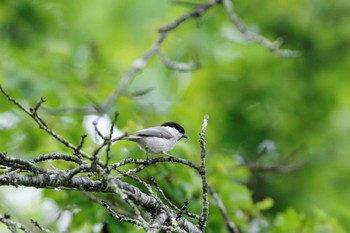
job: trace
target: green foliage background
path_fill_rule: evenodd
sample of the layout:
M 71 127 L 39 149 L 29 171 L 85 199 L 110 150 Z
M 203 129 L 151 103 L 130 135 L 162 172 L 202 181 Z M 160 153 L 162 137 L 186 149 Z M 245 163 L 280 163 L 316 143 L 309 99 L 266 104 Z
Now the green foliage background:
M 244 232 L 254 232 L 252 228 L 258 226 L 259 232 L 344 232 L 350 229 L 350 168 L 349 145 L 350 119 L 350 83 L 349 79 L 350 55 L 350 2 L 345 0 L 299 0 L 253 1 L 234 1 L 237 12 L 250 28 L 271 39 L 282 37 L 285 41 L 284 47 L 301 51 L 301 56 L 293 59 L 280 58 L 260 46 L 245 41 L 230 22 L 221 6 L 212 9 L 198 22 L 191 20 L 170 34 L 163 46 L 164 53 L 175 60 L 186 61 L 197 55 L 203 68 L 192 73 L 183 73 L 167 69 L 155 56 L 143 71 L 137 75 L 127 90 L 127 95 L 122 96 L 111 111 L 119 111 L 121 115 L 116 125 L 123 131 L 131 131 L 170 120 L 181 122 L 191 138 L 187 143 L 181 143 L 172 153 L 194 161 L 199 161 L 198 137 L 204 114 L 209 114 L 210 120 L 207 137 L 209 180 L 221 196 L 232 218 Z M 87 97 L 101 102 L 115 89 L 122 74 L 157 40 L 157 29 L 191 9 L 158 0 L 140 1 L 82 0 L 45 1 L 1 0 L 0 8 L 0 82 L 7 91 L 27 105 L 33 105 L 42 95 L 48 99 L 46 106 L 54 108 L 82 106 L 92 104 Z M 12 110 L 21 120 L 14 128 L 0 130 L 0 151 L 28 158 L 48 152 L 67 150 L 34 126 L 32 122 L 1 96 L 0 101 L 0 113 Z M 154 176 L 179 205 L 187 198 L 191 201 L 190 209 L 196 212 L 200 210 L 200 179 L 194 172 L 172 164 L 165 164 L 144 172 L 144 179 Z M 81 209 L 75 215 L 70 231 L 91 231 L 92 226 L 109 218 L 105 210 L 97 205 L 91 205 L 88 199 L 78 192 L 45 190 L 43 198 L 52 198 L 62 210 Z M 240 166 L 241 161 L 256 161 L 259 157 L 259 147 L 264 141 L 273 145 L 263 157 L 264 162 L 271 163 L 299 148 L 298 159 L 305 162 L 304 166 L 293 173 L 283 174 L 256 173 L 244 166 Z M 52 128 L 73 142 L 78 143 L 84 131 L 82 124 L 83 115 L 63 116 L 44 115 Z M 113 146 L 114 161 L 131 156 L 142 159 L 144 155 L 133 144 L 121 143 Z M 217 208 L 211 204 L 208 231 L 225 232 L 225 227 Z M 109 219 L 113 230 L 136 231 L 133 226 Z M 149 88 L 153 90 L 142 97 L 132 94 Z M 1 203 L 0 210 L 7 212 L 6 203 Z M 88 151 L 93 149 L 93 143 L 89 141 Z M 56 224 L 43 222 L 54 229 Z M 46 219 L 38 213 L 37 218 Z M 131 148 L 125 153 L 125 147 Z

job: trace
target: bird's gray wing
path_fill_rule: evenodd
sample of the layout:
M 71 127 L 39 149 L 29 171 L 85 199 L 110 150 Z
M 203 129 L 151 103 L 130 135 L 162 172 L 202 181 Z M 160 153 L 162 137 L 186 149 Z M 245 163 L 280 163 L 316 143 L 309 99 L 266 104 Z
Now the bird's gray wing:
M 136 136 L 151 137 L 155 137 L 164 138 L 168 139 L 173 137 L 167 130 L 162 127 L 158 126 L 150 128 L 148 128 L 140 130 L 136 132 L 135 133 Z

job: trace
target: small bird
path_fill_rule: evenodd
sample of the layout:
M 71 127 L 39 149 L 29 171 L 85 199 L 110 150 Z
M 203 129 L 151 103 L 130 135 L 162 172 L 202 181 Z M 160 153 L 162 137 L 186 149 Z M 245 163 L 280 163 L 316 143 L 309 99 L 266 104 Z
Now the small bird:
M 146 159 L 149 160 L 148 153 L 155 154 L 164 154 L 173 157 L 169 154 L 166 153 L 172 149 L 181 138 L 188 138 L 183 127 L 175 122 L 164 122 L 161 126 L 157 126 L 140 130 L 136 132 L 131 135 L 126 135 L 119 140 L 126 140 L 136 142 L 141 149 L 146 152 Z

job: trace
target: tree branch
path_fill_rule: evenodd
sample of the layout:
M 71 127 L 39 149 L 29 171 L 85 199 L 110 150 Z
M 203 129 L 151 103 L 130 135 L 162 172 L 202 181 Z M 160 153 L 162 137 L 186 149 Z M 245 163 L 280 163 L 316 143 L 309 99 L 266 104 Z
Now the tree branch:
M 158 199 L 152 196 L 145 194 L 136 187 L 120 180 L 117 178 L 110 178 L 108 182 L 92 180 L 89 178 L 76 175 L 72 176 L 62 171 L 56 171 L 50 170 L 51 172 L 40 174 L 28 174 L 12 173 L 0 175 L 0 186 L 6 185 L 15 186 L 23 186 L 41 188 L 57 188 L 69 190 L 75 190 L 93 192 L 105 192 L 116 193 L 115 187 L 119 190 L 131 201 L 137 205 L 139 205 L 153 216 L 159 216 L 159 211 L 162 210 L 167 216 L 165 220 L 171 219 L 173 216 L 177 216 L 177 212 L 172 210 L 164 204 L 160 203 Z M 190 232 L 201 232 L 195 225 L 181 216 L 177 221 L 177 223 L 180 228 Z M 153 227 L 161 228 L 165 224 L 165 221 L 160 224 Z M 5 154 L 4 156 L 8 158 Z
M 127 222 L 140 227 L 146 228 L 147 226 L 142 222 L 138 220 L 131 218 L 125 216 L 118 213 L 114 211 L 110 205 L 104 200 L 101 201 L 102 206 L 104 206 L 108 211 L 110 215 L 117 219 L 121 221 Z
M 279 56 L 284 57 L 296 57 L 300 55 L 300 52 L 286 49 L 280 49 L 280 48 L 283 43 L 282 39 L 279 38 L 275 41 L 271 41 L 259 34 L 248 30 L 246 26 L 235 11 L 234 6 L 232 2 L 232 0 L 222 0 L 222 2 L 227 13 L 229 17 L 229 18 L 232 22 L 237 28 L 239 32 L 243 35 L 246 40 L 259 44 L 267 49 L 271 52 Z
M 169 33 L 178 27 L 183 23 L 192 18 L 196 18 L 202 15 L 208 10 L 222 1 L 220 0 L 210 0 L 208 3 L 200 4 L 192 11 L 184 14 L 174 21 L 164 26 L 159 29 L 159 36 L 157 40 L 150 49 L 145 52 L 142 56 L 134 61 L 131 68 L 123 75 L 116 90 L 109 96 L 104 104 L 103 103 L 102 109 L 106 110 L 110 109 L 118 98 L 121 93 L 125 90 L 128 85 L 132 80 L 137 72 L 138 72 L 144 68 L 149 60 L 154 54 L 158 53 L 164 41 Z
M 208 186 L 210 193 L 211 194 L 214 200 L 214 201 L 219 209 L 220 212 L 224 219 L 226 227 L 230 233 L 239 233 L 239 231 L 235 224 L 234 223 L 230 218 L 224 205 L 220 197 L 211 185 Z
M 38 228 L 40 228 L 38 229 L 45 233 L 53 233 L 51 231 L 43 227 L 36 221 L 32 219 L 31 218 L 31 223 L 33 223 L 33 225 L 37 227 Z
M 204 119 L 200 136 L 200 155 L 201 161 L 200 170 L 199 170 L 202 181 L 202 211 L 199 223 L 199 226 L 202 232 L 204 232 L 206 227 L 206 223 L 208 218 L 209 211 L 208 190 L 208 184 L 206 174 L 206 137 L 205 139 L 207 125 L 208 125 L 209 116 L 205 115 Z
M 9 215 L 5 214 L 6 215 L 0 215 L 0 222 L 1 222 L 6 225 L 6 226 L 9 230 L 9 231 L 13 233 L 17 233 L 17 229 L 19 229 L 26 233 L 31 233 L 31 232 L 28 228 L 21 224 L 13 221 L 11 220 Z
M 41 101 L 33 108 L 29 108 L 32 110 L 27 110 L 22 104 L 12 97 L 3 89 L 1 85 L 0 86 L 0 90 L 4 96 L 18 107 L 24 112 L 28 115 L 36 122 L 40 129 L 42 129 L 58 141 L 75 152 L 79 152 L 80 155 L 88 159 L 92 158 L 86 153 L 82 151 L 75 146 L 67 140 L 60 136 L 51 129 L 37 113 L 38 107 L 42 104 L 40 103 L 44 102 L 42 97 Z

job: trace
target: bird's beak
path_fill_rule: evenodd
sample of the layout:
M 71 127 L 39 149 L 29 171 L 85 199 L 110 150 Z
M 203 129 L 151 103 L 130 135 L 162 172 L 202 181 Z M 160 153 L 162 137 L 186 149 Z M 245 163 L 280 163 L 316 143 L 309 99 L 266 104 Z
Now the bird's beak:
M 182 138 L 186 138 L 187 139 L 186 142 L 189 138 L 188 135 L 184 134 L 183 133 Z

